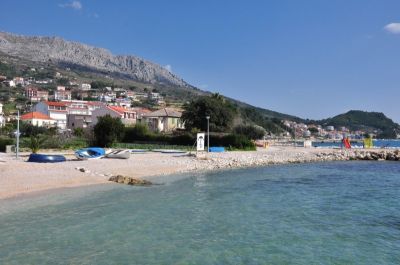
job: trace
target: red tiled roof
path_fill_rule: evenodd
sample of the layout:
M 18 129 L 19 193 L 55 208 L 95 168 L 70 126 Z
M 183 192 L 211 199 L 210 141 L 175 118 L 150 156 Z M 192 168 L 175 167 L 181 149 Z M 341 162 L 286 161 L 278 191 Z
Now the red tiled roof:
M 131 109 L 127 109 L 122 107 L 116 106 L 108 106 L 108 108 L 114 111 L 119 113 L 120 114 L 124 114 L 126 112 L 135 112 L 135 111 Z
M 91 101 L 87 102 L 88 105 L 97 106 L 101 106 L 105 105 L 105 103 L 96 101 Z
M 46 104 L 49 106 L 54 106 L 67 107 L 67 105 L 63 102 L 55 102 L 45 101 L 45 105 Z
M 36 119 L 48 120 L 52 120 L 53 119 L 48 116 L 42 113 L 38 112 L 31 112 L 29 113 L 24 114 L 20 117 L 22 121 L 23 120 L 27 120 Z

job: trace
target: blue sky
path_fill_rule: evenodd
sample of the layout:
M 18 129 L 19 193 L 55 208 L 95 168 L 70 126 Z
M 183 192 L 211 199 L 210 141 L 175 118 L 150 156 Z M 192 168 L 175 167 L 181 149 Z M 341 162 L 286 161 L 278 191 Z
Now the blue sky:
M 226 1 L 150 0 L 146 1 L 54 0 L 21 1 L 17 0 L 2 0 L 2 12 L 0 16 L 0 30 L 20 34 L 33 35 L 59 36 L 66 39 L 106 48 L 117 54 L 133 54 L 171 68 L 173 72 L 195 86 L 241 100 L 254 105 L 306 118 L 315 119 L 325 118 L 354 109 L 383 112 L 396 121 L 400 123 L 400 23 L 400 0 L 272 0 Z

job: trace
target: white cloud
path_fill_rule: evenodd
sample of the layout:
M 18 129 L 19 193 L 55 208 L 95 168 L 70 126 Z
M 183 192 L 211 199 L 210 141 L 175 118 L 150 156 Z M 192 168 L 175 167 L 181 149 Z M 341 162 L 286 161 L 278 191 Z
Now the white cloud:
M 384 28 L 384 30 L 390 33 L 395 34 L 400 34 L 400 23 L 389 23 L 391 24 L 387 24 Z
M 72 1 L 68 3 L 63 4 L 59 4 L 59 7 L 66 8 L 71 8 L 77 10 L 81 10 L 83 7 L 81 2 L 79 1 L 73 0 L 75 1 Z
M 164 66 L 165 69 L 172 73 L 172 66 L 168 64 Z

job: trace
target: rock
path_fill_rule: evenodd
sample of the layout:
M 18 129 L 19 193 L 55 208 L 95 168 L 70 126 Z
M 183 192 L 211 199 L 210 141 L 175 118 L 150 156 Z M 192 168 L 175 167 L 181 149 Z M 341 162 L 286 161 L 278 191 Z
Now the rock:
M 146 180 L 133 178 L 131 177 L 119 175 L 115 176 L 111 176 L 109 179 L 109 181 L 110 181 L 122 184 L 137 186 L 148 186 L 152 185 L 152 182 Z
M 85 168 L 76 167 L 78 168 L 75 168 L 81 172 L 86 173 L 90 173 L 90 170 L 89 170 Z

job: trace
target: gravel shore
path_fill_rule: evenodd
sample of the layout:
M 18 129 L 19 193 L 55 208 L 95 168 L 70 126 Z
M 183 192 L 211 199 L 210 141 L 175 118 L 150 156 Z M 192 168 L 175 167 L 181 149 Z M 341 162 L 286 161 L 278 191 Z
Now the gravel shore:
M 132 154 L 130 159 L 125 160 L 111 159 L 104 159 L 84 161 L 75 160 L 71 152 L 64 153 L 69 161 L 62 163 L 46 164 L 40 163 L 27 163 L 28 154 L 23 154 L 19 160 L 8 154 L 0 153 L 0 199 L 14 197 L 23 194 L 42 191 L 51 189 L 73 187 L 106 183 L 111 183 L 107 180 L 112 176 L 119 175 L 145 179 L 154 176 L 162 176 L 168 179 L 168 175 L 194 171 L 204 171 L 222 169 L 261 166 L 278 164 L 349 160 L 400 160 L 399 150 L 352 150 L 282 147 L 270 147 L 256 151 L 245 152 L 206 153 L 195 155 L 182 154 L 144 153 Z

